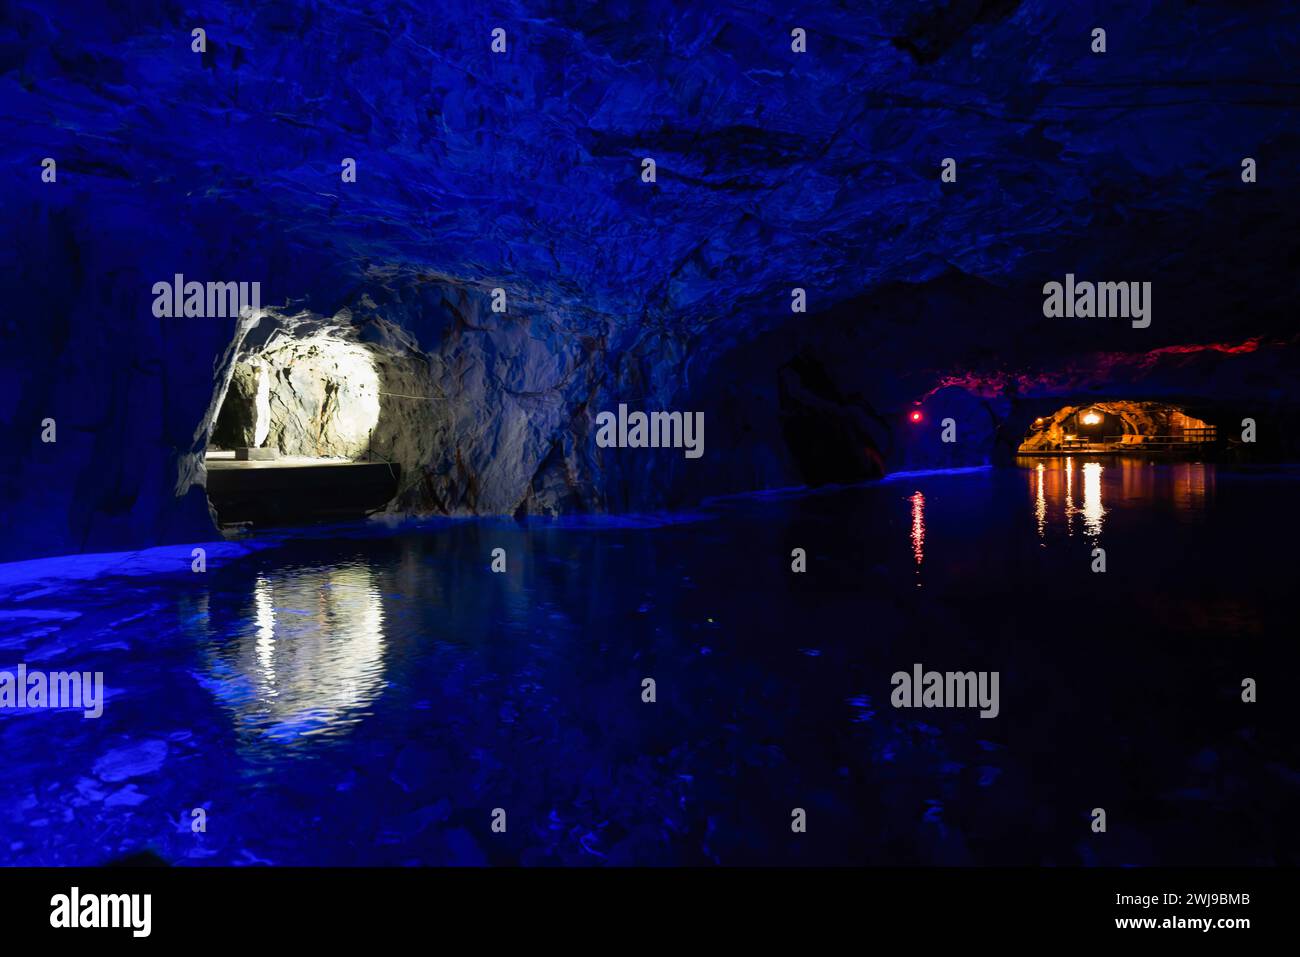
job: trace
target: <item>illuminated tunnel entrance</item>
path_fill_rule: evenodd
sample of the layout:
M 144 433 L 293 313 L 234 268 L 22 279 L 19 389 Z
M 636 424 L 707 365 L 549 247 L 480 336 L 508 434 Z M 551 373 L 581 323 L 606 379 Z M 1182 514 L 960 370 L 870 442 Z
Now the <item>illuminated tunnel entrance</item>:
M 1050 415 L 1035 418 L 1017 450 L 1022 454 L 1116 453 L 1123 452 L 1166 453 L 1204 450 L 1218 443 L 1217 426 L 1188 413 L 1183 407 L 1166 403 L 1145 401 L 1097 401 L 1076 405 L 1066 405 Z
M 209 501 L 220 525 L 264 525 L 361 516 L 385 507 L 397 495 L 402 466 L 375 451 L 375 438 L 383 409 L 382 364 L 368 345 L 331 330 L 314 330 L 305 335 L 277 335 L 264 344 L 242 350 L 233 367 L 212 426 L 205 461 Z

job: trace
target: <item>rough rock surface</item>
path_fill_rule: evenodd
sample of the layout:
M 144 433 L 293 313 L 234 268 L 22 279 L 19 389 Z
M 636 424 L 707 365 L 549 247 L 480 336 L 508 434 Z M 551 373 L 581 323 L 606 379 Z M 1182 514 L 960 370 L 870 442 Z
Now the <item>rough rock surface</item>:
M 254 360 L 236 363 L 209 441 L 210 448 L 226 450 L 263 447 L 270 430 L 270 380 L 265 365 Z
M 3 193 L 5 319 L 0 320 L 0 560 L 210 538 L 201 454 L 238 358 L 266 344 L 252 320 L 154 317 L 152 285 L 180 274 L 203 281 L 258 281 L 275 314 L 335 323 L 371 351 L 386 393 L 381 402 L 374 447 L 416 468 L 398 506 L 458 514 L 642 509 L 681 505 L 715 492 L 867 477 L 888 470 L 980 462 L 1007 456 L 1033 417 L 1090 397 L 1195 397 L 1248 407 L 1274 442 L 1296 410 L 1294 171 L 1300 115 L 1294 80 L 1300 7 L 1154 0 L 1100 9 L 1048 0 L 821 5 L 520 3 L 374 4 L 65 6 L 17 0 L 0 23 L 0 99 L 9 143 Z M 707 453 L 693 462 L 674 450 L 597 449 L 593 416 L 618 404 L 706 412 Z M 1065 276 L 1154 283 L 1153 324 L 1043 318 L 1041 285 Z M 280 435 L 305 443 L 312 431 L 292 414 Z M 961 441 L 941 446 L 935 424 L 955 418 Z M 1090 52 L 1091 29 L 1108 29 L 1108 53 Z M 508 52 L 490 53 L 492 27 L 508 30 Z M 807 29 L 808 53 L 791 52 L 791 27 Z M 790 313 L 792 288 L 807 290 L 808 313 Z M 302 407 L 324 410 L 330 397 L 306 389 Z M 942 158 L 957 159 L 958 181 L 940 182 Z M 1258 182 L 1241 182 L 1243 157 L 1258 161 Z M 207 29 L 207 52 L 190 51 L 193 27 Z M 57 182 L 41 182 L 42 158 L 57 160 Z M 657 182 L 640 180 L 642 158 L 657 160 Z M 356 159 L 357 182 L 340 181 L 343 158 Z M 57 421 L 57 443 L 41 442 L 44 420 Z M 506 314 L 489 308 L 495 288 L 507 293 Z
M 315 337 L 299 340 L 283 340 L 257 354 L 270 378 L 268 440 L 282 455 L 347 458 L 364 457 L 379 408 L 379 381 L 366 349 L 341 340 Z
M 1092 410 L 1111 416 L 1117 423 L 1112 433 L 1130 443 L 1140 441 L 1143 436 L 1167 436 L 1181 433 L 1188 429 L 1204 430 L 1208 423 L 1187 414 L 1186 410 L 1163 403 L 1145 402 L 1116 402 L 1098 401 L 1082 406 L 1066 405 L 1049 416 L 1045 416 L 1041 427 L 1028 435 L 1021 448 L 1025 452 L 1061 449 L 1066 439 L 1068 420 L 1078 412 Z

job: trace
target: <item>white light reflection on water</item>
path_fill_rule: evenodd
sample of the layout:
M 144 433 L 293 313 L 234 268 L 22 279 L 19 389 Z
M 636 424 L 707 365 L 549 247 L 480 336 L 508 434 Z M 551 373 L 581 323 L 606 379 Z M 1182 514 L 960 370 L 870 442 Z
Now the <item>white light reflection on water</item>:
M 247 625 L 226 636 L 211 635 L 207 686 L 235 718 L 240 731 L 279 742 L 344 732 L 362 718 L 384 688 L 385 644 L 383 603 L 371 569 L 362 563 L 333 567 L 285 570 L 258 577 L 254 582 Z
M 1084 491 L 1082 514 L 1085 535 L 1094 538 L 1101 536 L 1103 518 L 1106 512 L 1102 504 L 1102 477 L 1103 467 L 1100 462 L 1088 462 L 1083 465 Z
M 1075 510 L 1073 495 L 1073 458 L 1067 457 L 1065 461 L 1065 512 L 1067 535 L 1073 536 L 1073 518 Z

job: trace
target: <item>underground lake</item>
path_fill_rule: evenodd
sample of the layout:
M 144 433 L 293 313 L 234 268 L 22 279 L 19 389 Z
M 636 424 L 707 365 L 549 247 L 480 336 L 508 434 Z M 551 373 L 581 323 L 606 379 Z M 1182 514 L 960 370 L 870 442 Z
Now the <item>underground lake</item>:
M 552 519 L 377 520 L 265 530 L 211 546 L 204 574 L 192 571 L 191 545 L 0 565 L 0 671 L 47 668 L 103 674 L 103 715 L 35 709 L 0 719 L 0 857 L 14 865 L 100 864 L 142 856 L 176 865 L 339 864 L 1271 864 L 1296 851 L 1296 830 L 1287 811 L 1300 773 L 1287 723 L 1261 720 L 1295 663 L 1293 590 L 1300 470 L 1088 455 L 1020 458 L 1014 466 L 896 474 L 880 482 L 720 497 L 686 512 Z M 1000 719 L 983 721 L 977 709 L 892 708 L 890 675 L 919 666 L 998 673 Z M 1110 816 L 1104 842 L 1088 828 L 1095 807 Z M 1242 703 L 1245 678 L 1258 680 L 1261 704 Z M 806 833 L 791 833 L 792 808 L 805 813 Z M 1107 552 L 1106 572 L 1091 571 L 1096 547 Z

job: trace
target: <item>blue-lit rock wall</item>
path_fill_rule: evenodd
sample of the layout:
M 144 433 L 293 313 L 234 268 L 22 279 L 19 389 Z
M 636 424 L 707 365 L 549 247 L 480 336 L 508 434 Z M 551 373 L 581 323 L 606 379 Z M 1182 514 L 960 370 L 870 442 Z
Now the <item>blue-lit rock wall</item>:
M 748 4 L 496 3 L 5 4 L 0 20 L 0 111 L 5 129 L 0 338 L 0 560 L 198 539 L 214 534 L 197 466 L 236 336 L 234 320 L 154 317 L 152 284 L 172 278 L 261 282 L 263 304 L 330 317 L 348 308 L 363 336 L 376 319 L 402 327 L 438 389 L 427 458 L 401 507 L 463 514 L 671 508 L 726 491 L 868 477 L 889 469 L 981 463 L 1004 453 L 1033 401 L 1105 391 L 1193 395 L 1257 406 L 1279 430 L 1295 399 L 1296 201 L 1300 11 L 1287 4 L 944 2 L 799 7 L 762 1 Z M 618 405 L 706 412 L 706 455 L 690 462 L 677 450 L 597 449 L 593 417 Z M 1153 324 L 1043 318 L 1041 285 L 1065 276 L 1153 282 Z M 943 446 L 934 431 L 942 417 L 957 421 L 960 442 Z M 507 314 L 490 312 L 491 289 L 507 291 Z M 793 288 L 806 289 L 808 312 L 791 313 Z M 956 182 L 940 181 L 943 158 L 956 159 Z M 1257 182 L 1242 182 L 1243 158 L 1257 161 Z M 356 160 L 356 182 L 341 181 L 343 158 Z M 1106 53 L 1092 52 L 1095 27 L 1107 30 Z M 807 52 L 792 51 L 793 28 L 806 30 Z M 192 51 L 192 29 L 206 30 L 206 52 Z M 57 422 L 57 442 L 41 441 L 44 419 Z M 656 182 L 642 181 L 643 158 L 656 160 Z M 490 49 L 496 27 L 506 30 L 505 53 Z M 57 180 L 42 181 L 44 158 L 56 160 Z

